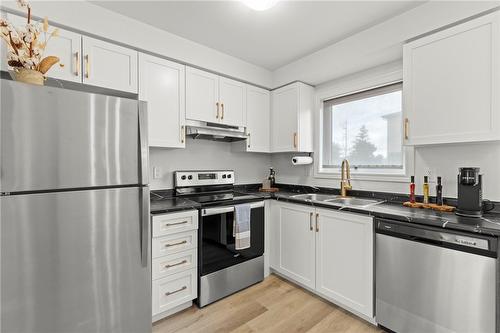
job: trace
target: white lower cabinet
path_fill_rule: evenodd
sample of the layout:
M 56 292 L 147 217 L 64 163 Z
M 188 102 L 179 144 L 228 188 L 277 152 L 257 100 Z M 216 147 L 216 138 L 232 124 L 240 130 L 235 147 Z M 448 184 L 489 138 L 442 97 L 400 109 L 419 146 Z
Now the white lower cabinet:
M 319 295 L 369 319 L 374 317 L 373 306 L 373 277 L 374 239 L 372 217 L 351 213 L 340 212 L 333 210 L 317 208 L 310 206 L 273 201 L 271 205 L 271 213 L 270 232 L 271 244 L 270 267 L 279 274 L 292 280 L 315 292 Z
M 152 308 L 153 322 L 173 314 L 191 305 L 193 299 L 197 298 L 197 247 L 198 211 L 194 210 L 152 216 L 152 240 L 151 244 L 152 270 Z
M 154 280 L 152 283 L 152 304 L 153 316 L 170 310 L 187 302 L 190 302 L 197 297 L 197 278 L 196 269 L 192 269 L 187 271 L 182 272 L 171 275 L 162 279 Z
M 317 222 L 316 243 L 316 291 L 323 296 L 369 317 L 373 317 L 373 257 L 374 253 L 373 234 L 373 218 L 366 216 L 317 208 L 316 213 L 318 218 Z
M 272 254 L 272 258 L 271 267 L 280 273 L 292 279 L 301 284 L 311 288 L 315 288 L 315 234 L 313 226 L 313 220 L 314 208 L 309 206 L 304 206 L 292 204 L 273 202 L 271 225 L 272 232 L 273 237 L 271 245 L 275 251 L 271 250 Z

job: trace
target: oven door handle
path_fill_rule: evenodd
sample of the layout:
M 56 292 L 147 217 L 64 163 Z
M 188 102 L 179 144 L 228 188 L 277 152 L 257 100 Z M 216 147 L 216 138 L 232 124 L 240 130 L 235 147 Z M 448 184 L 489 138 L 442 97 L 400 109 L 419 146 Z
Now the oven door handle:
M 224 206 L 222 207 L 218 207 L 202 209 L 201 214 L 203 216 L 208 216 L 221 214 L 225 213 L 234 212 L 235 207 L 233 206 Z M 258 201 L 260 202 L 256 202 L 250 203 L 251 210 L 252 209 L 262 207 L 264 207 L 264 201 Z

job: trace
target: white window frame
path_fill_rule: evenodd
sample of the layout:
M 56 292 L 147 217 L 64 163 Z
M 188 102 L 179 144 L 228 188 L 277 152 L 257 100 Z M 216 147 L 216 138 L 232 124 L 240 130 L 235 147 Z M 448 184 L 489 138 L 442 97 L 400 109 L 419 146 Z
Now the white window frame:
M 315 136 L 314 140 L 316 156 L 314 160 L 314 178 L 322 179 L 341 179 L 340 168 L 336 171 L 332 172 L 330 168 L 327 172 L 323 167 L 322 159 L 323 145 L 323 109 L 324 101 L 334 99 L 400 82 L 403 80 L 403 73 L 401 63 L 397 63 L 396 65 L 384 66 L 366 71 L 337 81 L 322 88 L 320 87 L 316 90 L 315 99 L 316 118 L 315 125 Z M 407 182 L 409 177 L 414 174 L 414 170 L 415 156 L 413 147 L 403 145 L 403 171 L 386 169 L 362 170 L 351 168 L 351 180 L 358 180 L 401 182 Z

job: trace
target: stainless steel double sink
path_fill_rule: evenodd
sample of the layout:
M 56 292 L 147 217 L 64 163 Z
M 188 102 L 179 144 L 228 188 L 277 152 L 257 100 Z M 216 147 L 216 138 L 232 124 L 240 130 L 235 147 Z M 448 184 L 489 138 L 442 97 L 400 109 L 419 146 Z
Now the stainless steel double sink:
M 358 207 L 365 207 L 382 203 L 384 201 L 380 200 L 365 199 L 353 197 L 342 197 L 337 195 L 333 195 L 316 193 L 309 193 L 307 194 L 300 194 L 291 196 L 291 198 L 308 201 L 317 202 L 328 204 L 345 206 Z

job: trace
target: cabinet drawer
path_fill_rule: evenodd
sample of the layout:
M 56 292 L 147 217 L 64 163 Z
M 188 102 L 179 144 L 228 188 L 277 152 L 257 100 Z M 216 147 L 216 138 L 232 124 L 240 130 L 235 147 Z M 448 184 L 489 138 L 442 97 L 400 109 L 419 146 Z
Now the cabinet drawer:
M 152 243 L 152 258 L 155 258 L 192 249 L 196 249 L 197 245 L 197 230 L 179 233 L 157 238 L 153 238 Z
M 190 250 L 169 255 L 153 259 L 152 262 L 152 279 L 154 280 L 159 278 L 163 278 L 172 274 L 177 273 L 195 268 L 197 264 L 197 248 Z
M 154 315 L 164 312 L 182 304 L 197 298 L 197 280 L 196 268 L 183 272 L 171 275 L 165 278 L 153 281 L 152 286 L 152 311 Z
M 197 229 L 198 227 L 198 211 L 196 210 L 161 215 L 154 215 L 152 218 L 152 223 L 153 237 L 162 236 L 185 231 Z

